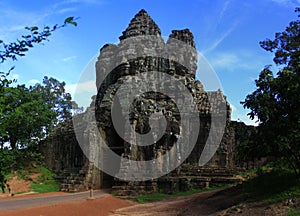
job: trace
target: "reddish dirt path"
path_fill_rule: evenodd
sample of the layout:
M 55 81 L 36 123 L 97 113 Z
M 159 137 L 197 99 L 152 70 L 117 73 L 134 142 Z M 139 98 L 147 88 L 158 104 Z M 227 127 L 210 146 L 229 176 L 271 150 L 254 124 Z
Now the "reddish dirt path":
M 0 216 L 83 216 L 81 215 L 90 216 L 107 216 L 111 212 L 119 208 L 127 207 L 133 205 L 133 202 L 112 197 L 111 195 L 105 195 L 101 198 L 92 200 L 86 200 L 79 202 L 78 201 L 74 202 L 70 202 L 42 207 L 26 209 L 14 211 L 1 211 Z
M 81 215 L 88 216 L 205 216 L 209 215 L 214 216 L 225 216 L 232 215 L 241 216 L 264 215 L 268 216 L 285 215 L 289 208 L 283 204 L 269 205 L 265 203 L 257 202 L 252 203 L 244 202 L 244 195 L 239 186 L 230 188 L 200 193 L 186 196 L 176 197 L 163 201 L 144 204 L 139 204 L 129 201 L 116 198 L 108 194 L 105 194 L 100 197 L 93 200 L 88 200 L 84 198 L 77 200 L 68 201 L 57 204 L 45 204 L 45 206 L 19 210 L 9 211 L 0 211 L 0 216 L 83 216 Z M 26 197 L 34 197 L 34 195 L 29 195 Z M 48 196 L 46 194 L 37 196 Z
M 163 201 L 145 204 L 137 204 L 133 206 L 122 208 L 115 211 L 110 216 L 258 216 L 262 215 L 267 216 L 282 216 L 286 214 L 288 210 L 288 207 L 281 204 L 276 204 L 272 205 L 262 202 L 244 202 L 245 196 L 241 189 L 241 186 L 226 188 L 226 189 L 210 191 L 181 197 L 177 197 Z
M 168 199 L 164 201 L 155 202 L 151 203 L 143 204 L 138 204 L 131 206 L 123 208 L 121 208 L 115 211 L 110 215 L 113 216 L 174 216 L 183 215 L 181 216 L 192 215 L 190 214 L 181 214 L 185 209 L 190 207 L 193 202 L 198 199 L 205 199 L 215 194 L 220 190 L 213 190 L 215 191 L 211 191 L 194 194 L 185 196 L 181 196 Z M 194 214 L 198 216 L 198 212 Z
M 28 197 L 32 198 L 48 196 L 54 196 L 67 194 L 69 193 L 63 192 L 51 192 L 39 194 L 39 193 L 30 192 L 22 194 L 18 194 L 14 196 L 13 197 L 8 194 L 8 192 L 7 192 L 4 194 L 1 193 L 0 197 L 0 201 L 3 200 L 12 200 L 18 198 L 18 199 L 21 198 L 28 198 Z

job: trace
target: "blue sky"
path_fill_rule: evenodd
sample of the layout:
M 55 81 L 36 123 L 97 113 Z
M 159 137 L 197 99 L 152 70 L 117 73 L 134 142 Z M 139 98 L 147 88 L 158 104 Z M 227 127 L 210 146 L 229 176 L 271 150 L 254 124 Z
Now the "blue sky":
M 283 31 L 290 21 L 294 20 L 298 17 L 294 11 L 295 7 L 300 5 L 300 0 L 211 0 L 187 0 L 183 1 L 175 0 L 156 1 L 152 0 L 79 0 L 42 1 L 0 0 L 0 39 L 9 42 L 19 38 L 24 31 L 25 26 L 43 26 L 63 23 L 64 19 L 70 16 L 81 17 L 78 21 L 78 27 L 68 27 L 57 31 L 51 37 L 49 43 L 37 46 L 16 62 L 1 65 L 0 71 L 7 70 L 13 63 L 16 67 L 12 73 L 13 77 L 18 79 L 18 83 L 34 84 L 36 82 L 40 82 L 45 75 L 54 77 L 67 83 L 67 90 L 73 93 L 82 72 L 90 61 L 98 54 L 101 47 L 107 43 L 117 43 L 120 35 L 126 28 L 133 17 L 140 9 L 144 8 L 160 27 L 163 36 L 168 36 L 172 29 L 178 29 L 189 28 L 194 34 L 197 50 L 204 55 L 216 73 L 222 85 L 224 92 L 233 108 L 232 119 L 239 119 L 249 124 L 254 124 L 246 115 L 248 111 L 243 109 L 240 103 L 247 95 L 255 89 L 254 81 L 265 65 L 272 64 L 272 54 L 265 51 L 259 46 L 259 41 L 269 38 L 274 38 L 275 32 Z M 87 91 L 94 86 L 85 86 Z M 90 98 L 86 97 L 86 103 Z

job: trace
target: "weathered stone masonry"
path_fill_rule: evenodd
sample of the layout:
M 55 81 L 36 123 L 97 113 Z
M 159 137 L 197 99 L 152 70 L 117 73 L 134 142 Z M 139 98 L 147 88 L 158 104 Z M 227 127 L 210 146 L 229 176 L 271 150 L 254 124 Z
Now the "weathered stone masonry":
M 83 190 L 90 186 L 97 188 L 112 186 L 114 192 L 119 195 L 133 195 L 139 193 L 149 193 L 159 190 L 167 193 L 177 190 L 187 190 L 191 187 L 198 188 L 210 184 L 217 184 L 221 182 L 228 182 L 237 180 L 233 177 L 234 164 L 233 160 L 234 132 L 230 125 L 230 107 L 225 97 L 221 91 L 207 92 L 203 89 L 201 82 L 194 79 L 197 67 L 197 56 L 196 49 L 185 53 L 185 57 L 191 66 L 190 70 L 169 58 L 165 58 L 149 56 L 126 60 L 111 71 L 103 71 L 111 59 L 123 55 L 117 48 L 118 45 L 105 45 L 101 49 L 96 66 L 98 94 L 89 109 L 95 109 L 97 126 L 105 138 L 108 146 L 118 155 L 138 161 L 156 158 L 165 153 L 175 144 L 180 131 L 179 123 L 180 115 L 175 103 L 167 96 L 159 93 L 149 92 L 141 94 L 132 104 L 129 115 L 131 123 L 135 125 L 136 131 L 142 133 L 149 131 L 149 116 L 156 112 L 162 112 L 167 120 L 168 124 L 165 134 L 156 144 L 145 147 L 133 146 L 122 139 L 114 130 L 111 115 L 114 94 L 121 85 L 128 79 L 134 79 L 134 76 L 140 73 L 152 71 L 159 71 L 173 76 L 185 85 L 192 95 L 198 109 L 200 121 L 200 126 L 198 140 L 191 154 L 180 167 L 169 174 L 158 179 L 143 182 L 135 181 L 123 181 L 109 176 L 99 171 L 83 154 L 75 138 L 74 130 L 70 122 L 65 122 L 59 126 L 43 145 L 43 151 L 46 157 L 45 161 L 48 167 L 63 174 L 61 179 L 64 180 L 63 190 L 72 191 Z M 199 158 L 206 142 L 211 128 L 211 109 L 217 110 L 218 115 L 226 117 L 226 126 L 222 141 L 218 150 L 209 163 L 202 167 L 198 165 Z M 161 39 L 161 43 L 165 43 L 161 36 L 161 31 L 145 10 L 141 10 L 131 21 L 128 27 L 119 38 L 121 42 L 129 38 L 144 35 L 154 35 Z M 76 128 L 78 133 L 83 133 L 86 142 L 91 142 L 94 130 L 89 120 L 90 112 L 79 115 L 73 118 L 81 118 L 82 125 Z M 183 42 L 195 48 L 192 32 L 187 29 L 182 30 L 173 30 L 169 37 Z M 119 160 L 119 173 L 122 177 L 128 173 L 128 165 Z M 110 75 L 102 82 L 100 78 L 103 73 Z M 101 145 L 97 150 L 96 154 L 103 154 Z M 223 105 L 227 108 L 218 110 Z M 149 83 L 154 78 L 149 77 Z M 168 86 L 168 82 L 161 84 Z M 212 103 L 217 107 L 211 107 Z

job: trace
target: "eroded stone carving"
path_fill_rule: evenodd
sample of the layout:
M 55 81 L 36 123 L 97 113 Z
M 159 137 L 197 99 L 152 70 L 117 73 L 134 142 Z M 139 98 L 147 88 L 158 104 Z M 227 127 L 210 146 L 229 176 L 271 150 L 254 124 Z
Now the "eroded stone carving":
M 97 125 L 89 119 L 90 111 L 74 117 L 81 118 L 76 133 L 82 133 L 83 141 L 88 143 L 89 158 L 100 158 L 102 163 L 109 161 L 105 156 L 105 150 L 95 136 L 95 127 L 99 130 L 110 149 L 120 156 L 121 160 L 117 162 L 117 176 L 125 176 L 130 174 L 128 161 L 122 159 L 129 158 L 136 161 L 150 160 L 158 157 L 156 168 L 162 172 L 168 169 L 168 160 L 162 160 L 161 156 L 167 153 L 176 142 L 181 133 L 180 122 L 181 118 L 177 105 L 169 96 L 156 92 L 145 92 L 140 94 L 131 104 L 128 115 L 131 123 L 136 131 L 143 134 L 150 130 L 149 119 L 152 114 L 159 113 L 167 119 L 167 125 L 163 137 L 151 145 L 147 146 L 136 146 L 123 140 L 121 135 L 116 132 L 113 125 L 111 110 L 118 106 L 113 106 L 114 96 L 121 85 L 128 80 L 134 81 L 134 76 L 145 72 L 154 71 L 162 72 L 174 77 L 182 83 L 190 92 L 196 105 L 200 120 L 199 133 L 196 144 L 188 158 L 184 160 L 182 165 L 161 178 L 145 181 L 124 181 L 117 178 L 113 178 L 95 168 L 94 164 L 88 161 L 80 149 L 71 126 L 70 122 L 66 122 L 51 135 L 43 148 L 46 155 L 51 155 L 46 161 L 49 167 L 56 171 L 62 171 L 78 167 L 74 172 L 83 172 L 84 176 L 81 185 L 91 185 L 95 188 L 111 186 L 116 194 L 123 195 L 154 192 L 160 188 L 167 193 L 177 190 L 186 190 L 190 187 L 204 187 L 209 181 L 213 184 L 226 181 L 235 181 L 233 174 L 234 165 L 233 161 L 234 131 L 229 125 L 231 112 L 229 104 L 221 91 L 209 92 L 205 91 L 201 82 L 194 79 L 197 67 L 197 54 L 192 33 L 188 29 L 180 30 L 173 30 L 169 37 L 169 40 L 165 43 L 161 36 L 161 31 L 145 10 L 141 10 L 131 21 L 129 25 L 119 38 L 121 43 L 117 45 L 111 44 L 104 45 L 101 49 L 96 66 L 98 93 L 89 109 L 95 109 Z M 165 57 L 149 56 L 135 58 L 133 53 L 133 58 L 124 59 L 124 53 L 136 52 L 128 47 L 122 48 L 122 41 L 143 35 L 157 36 L 157 47 L 166 47 L 174 45 L 176 50 L 185 48 L 172 43 L 172 37 L 190 46 L 189 50 L 181 50 L 186 54 L 179 57 L 189 63 L 190 69 L 174 60 L 171 51 Z M 226 125 L 220 146 L 213 158 L 204 166 L 200 167 L 198 163 L 205 144 L 210 139 L 209 134 L 212 127 L 211 122 L 212 108 L 216 114 L 216 118 L 226 115 Z M 167 82 L 158 84 L 178 91 L 177 86 L 173 86 Z M 223 133 L 220 129 L 222 121 L 216 123 L 215 133 Z M 186 99 L 177 95 L 179 103 L 186 104 Z M 169 154 L 168 158 L 180 158 L 180 154 L 173 155 Z M 192 118 L 188 124 L 192 132 L 193 128 Z M 148 50 L 147 46 L 152 46 L 146 42 L 142 50 Z M 76 160 L 81 162 L 69 164 L 69 160 Z M 124 124 L 123 118 L 121 115 L 119 124 Z M 147 80 L 150 84 L 153 77 L 149 76 Z M 60 139 L 68 134 L 70 138 Z M 123 63 L 113 66 L 118 61 Z M 73 187 L 83 190 L 78 186 Z

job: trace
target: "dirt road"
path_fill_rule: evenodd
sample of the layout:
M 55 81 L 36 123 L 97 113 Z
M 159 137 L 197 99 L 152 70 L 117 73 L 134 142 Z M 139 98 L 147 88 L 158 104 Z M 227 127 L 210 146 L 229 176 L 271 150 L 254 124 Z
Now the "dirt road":
M 64 193 L 56 195 L 49 195 L 49 197 L 46 193 L 44 196 L 38 195 L 39 196 L 31 195 L 23 197 L 13 197 L 9 199 L 0 200 L 0 211 L 9 211 L 23 209 L 38 207 L 44 206 L 55 205 L 60 203 L 69 202 L 81 202 L 89 197 L 89 190 L 88 192 L 74 193 L 72 194 L 68 193 Z M 94 194 L 94 198 L 99 198 L 109 193 L 107 192 L 109 191 L 102 190 L 100 191 L 96 191 L 92 194 Z
M 245 196 L 242 192 L 241 188 L 238 186 L 220 190 L 210 191 L 186 196 L 176 197 L 163 201 L 144 204 L 139 204 L 126 200 L 116 198 L 105 192 L 100 192 L 94 196 L 97 198 L 92 200 L 87 200 L 87 193 L 63 195 L 48 197 L 35 198 L 31 196 L 23 199 L 4 200 L 0 201 L 0 216 L 83 216 L 159 216 L 213 216 L 236 215 L 241 216 L 264 215 L 268 216 L 281 215 L 285 215 L 288 210 L 287 206 L 281 204 L 271 205 L 267 205 L 264 203 L 248 203 L 243 202 Z M 43 206 L 34 206 L 38 204 Z

